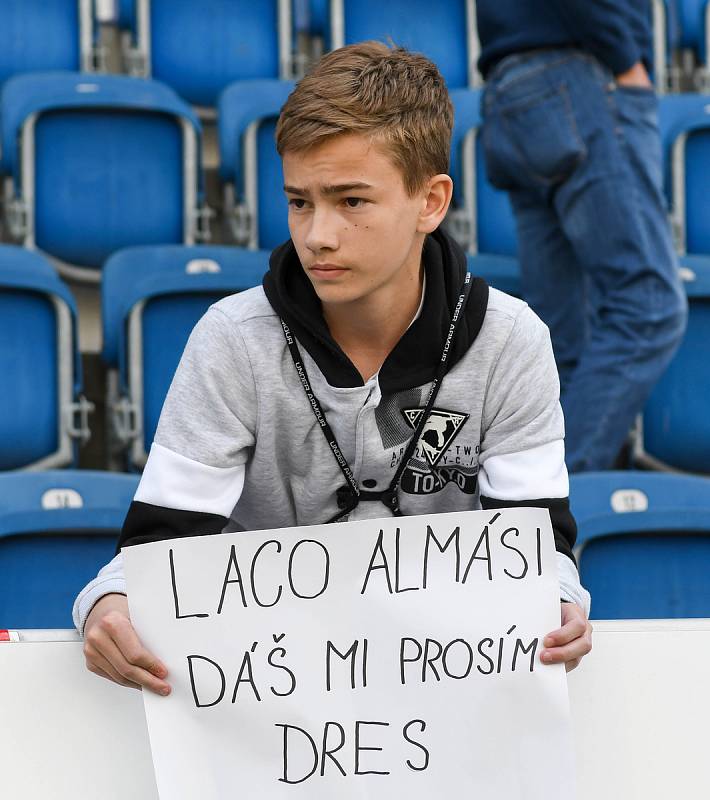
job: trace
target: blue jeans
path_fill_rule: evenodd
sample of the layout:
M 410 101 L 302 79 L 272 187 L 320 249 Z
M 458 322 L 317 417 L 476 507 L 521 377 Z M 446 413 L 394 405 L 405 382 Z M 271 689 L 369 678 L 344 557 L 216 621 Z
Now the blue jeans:
M 662 158 L 657 122 L 657 101 L 654 90 L 617 87 L 612 76 L 594 57 L 573 49 L 553 49 L 508 56 L 493 69 L 484 93 L 482 141 L 489 181 L 509 192 L 516 218 L 524 298 L 549 327 L 560 376 L 562 406 L 565 414 L 567 465 L 570 471 L 597 470 L 611 467 L 633 423 L 683 337 L 688 305 L 680 280 L 662 188 Z

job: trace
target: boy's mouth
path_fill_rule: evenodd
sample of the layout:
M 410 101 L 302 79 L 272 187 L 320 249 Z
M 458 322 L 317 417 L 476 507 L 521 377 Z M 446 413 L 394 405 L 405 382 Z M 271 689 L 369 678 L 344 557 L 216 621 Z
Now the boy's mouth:
M 347 268 L 335 264 L 327 263 L 317 263 L 310 266 L 308 271 L 316 277 L 323 278 L 335 278 L 343 274 L 347 271 Z

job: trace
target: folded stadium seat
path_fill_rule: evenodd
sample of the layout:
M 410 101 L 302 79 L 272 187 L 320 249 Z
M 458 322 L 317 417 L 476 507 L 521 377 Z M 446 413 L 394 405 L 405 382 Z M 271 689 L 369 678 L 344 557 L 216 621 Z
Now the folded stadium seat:
M 112 422 L 114 446 L 125 451 L 129 469 L 142 469 L 152 442 L 164 399 L 191 330 L 210 305 L 225 296 L 259 285 L 268 267 L 268 251 L 252 252 L 232 247 L 206 247 L 155 246 L 126 249 L 113 255 L 105 265 L 102 292 L 104 339 L 103 357 L 110 369 L 109 404 Z
M 120 76 L 89 76 L 59 72 L 18 76 L 7 81 L 0 95 L 2 134 L 2 157 L 0 171 L 9 177 L 6 204 L 7 225 L 12 235 L 30 249 L 38 248 L 49 255 L 63 274 L 84 281 L 100 281 L 100 266 L 113 251 L 130 245 L 161 243 L 193 243 L 204 236 L 199 153 L 200 125 L 194 113 L 170 88 L 156 82 Z
M 683 277 L 689 303 L 688 326 L 682 343 L 665 373 L 654 389 L 643 412 L 641 435 L 638 439 L 634 458 L 636 463 L 662 469 L 668 468 L 710 475 L 710 415 L 707 410 L 710 392 L 710 258 L 687 256 L 683 258 Z
M 673 60 L 674 51 L 680 44 L 681 35 L 677 4 L 677 0 L 651 0 L 651 9 L 653 25 L 653 78 L 657 93 L 662 95 L 669 91 L 678 91 L 680 76 L 678 70 L 674 67 Z
M 677 247 L 681 254 L 710 255 L 710 204 L 707 188 L 710 171 L 710 96 L 699 94 L 686 94 L 662 97 L 659 109 L 659 121 L 664 155 L 666 188 L 671 206 Z
M 478 133 L 482 124 L 480 110 L 481 90 L 456 89 L 450 92 L 454 109 L 454 122 L 450 159 L 450 172 L 454 185 L 452 205 L 445 223 L 448 230 L 468 252 L 469 265 L 473 273 L 482 276 L 493 286 L 516 296 L 521 296 L 520 273 L 517 257 L 517 242 L 514 217 L 507 193 L 494 188 L 487 180 Z
M 202 0 L 134 0 L 133 14 L 125 9 L 121 19 L 134 22 L 132 42 L 125 58 L 133 74 L 155 78 L 170 85 L 189 103 L 202 107 L 215 107 L 220 92 L 235 80 L 261 78 L 289 78 L 293 76 L 291 0 Z
M 136 7 L 135 9 L 136 4 L 135 0 L 118 0 L 116 10 L 116 17 L 119 28 L 123 30 L 131 30 L 135 29 L 136 21 Z
M 251 249 L 264 248 L 271 249 L 289 238 L 287 219 L 288 205 L 283 189 L 281 160 L 276 150 L 274 138 L 276 122 L 281 108 L 295 85 L 290 81 L 254 80 L 235 82 L 220 95 L 218 106 L 218 126 L 220 149 L 220 175 L 224 184 L 225 198 L 225 215 L 235 242 Z
M 707 92 L 710 88 L 710 64 L 708 60 L 708 54 L 710 50 L 710 0 L 676 0 L 680 31 L 681 31 L 679 46 L 693 52 L 696 60 L 700 66 L 695 78 L 699 90 Z
M 35 470 L 75 464 L 77 442 L 89 440 L 88 413 L 91 407 L 80 394 L 82 382 L 80 362 L 76 338 L 76 308 L 72 296 L 50 265 L 41 255 L 10 245 L 0 245 L 0 439 L 0 470 L 30 469 Z
M 92 0 L 1 0 L 0 5 L 0 86 L 13 75 L 36 71 L 59 70 L 77 70 L 92 71 L 94 64 L 92 8 Z
M 710 478 L 645 472 L 579 473 L 570 477 L 570 503 L 578 525 L 577 555 L 582 583 L 592 595 L 591 617 L 598 619 L 710 617 Z
M 379 0 L 330 0 L 330 31 L 327 43 L 332 50 L 344 45 L 366 40 L 392 41 L 396 44 L 424 54 L 436 63 L 450 89 L 480 85 L 481 79 L 476 68 L 479 51 L 474 0 L 440 0 L 434 3 L 429 0 L 390 0 L 384 3 Z
M 30 473 L 0 473 L 0 629 L 44 628 L 72 628 L 71 605 L 79 591 L 114 555 L 116 542 L 126 513 L 137 487 L 137 476 L 89 471 L 64 470 Z
M 311 35 L 318 37 L 323 41 L 330 41 L 329 24 L 329 0 L 303 0 L 303 4 L 308 6 L 309 18 L 309 23 L 308 28 Z

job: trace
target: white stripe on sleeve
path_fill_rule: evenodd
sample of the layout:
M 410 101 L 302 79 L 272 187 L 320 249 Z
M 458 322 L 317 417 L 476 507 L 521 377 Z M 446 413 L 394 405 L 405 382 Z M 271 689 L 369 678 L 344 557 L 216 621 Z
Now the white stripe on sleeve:
M 523 451 L 502 455 L 492 456 L 481 463 L 478 479 L 481 496 L 507 501 L 515 501 L 539 499 L 566 498 L 569 494 L 569 481 L 564 459 L 564 441 L 559 439 L 543 445 Z
M 205 465 L 174 452 L 154 442 L 134 499 L 136 501 L 173 509 L 214 514 L 228 518 L 242 493 L 245 476 L 245 465 L 222 468 Z

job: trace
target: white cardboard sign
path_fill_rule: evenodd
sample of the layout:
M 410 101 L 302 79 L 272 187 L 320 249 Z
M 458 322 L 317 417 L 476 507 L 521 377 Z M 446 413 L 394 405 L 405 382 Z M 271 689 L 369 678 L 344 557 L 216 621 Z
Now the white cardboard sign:
M 543 665 L 539 658 L 544 635 L 560 626 L 560 606 L 554 543 L 547 510 L 523 508 L 395 518 L 170 540 L 124 549 L 131 618 L 144 644 L 167 664 L 173 692 L 167 699 L 143 692 L 160 800 L 295 799 L 405 798 L 413 800 L 435 797 L 568 800 L 574 796 L 573 762 L 565 667 Z

